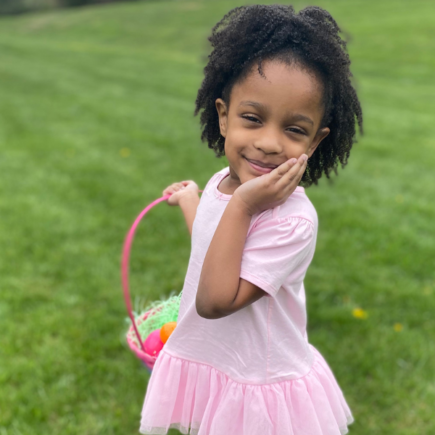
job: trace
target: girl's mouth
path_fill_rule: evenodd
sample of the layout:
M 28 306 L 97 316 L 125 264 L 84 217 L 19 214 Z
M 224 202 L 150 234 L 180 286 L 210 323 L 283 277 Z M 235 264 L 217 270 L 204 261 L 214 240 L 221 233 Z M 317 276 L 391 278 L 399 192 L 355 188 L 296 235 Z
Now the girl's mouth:
M 245 158 L 249 165 L 258 172 L 263 173 L 261 174 L 266 174 L 271 172 L 271 171 L 276 168 L 268 168 L 262 167 L 257 165 Z

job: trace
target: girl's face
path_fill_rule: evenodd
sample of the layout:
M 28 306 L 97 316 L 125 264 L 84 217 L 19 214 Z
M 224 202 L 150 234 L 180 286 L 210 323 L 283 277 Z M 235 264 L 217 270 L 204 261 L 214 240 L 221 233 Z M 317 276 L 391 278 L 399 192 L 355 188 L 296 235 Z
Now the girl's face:
M 258 165 L 277 167 L 293 157 L 297 158 L 304 153 L 311 157 L 318 145 L 329 133 L 329 128 L 319 129 L 323 114 L 321 83 L 313 76 L 296 65 L 288 66 L 280 61 L 263 61 L 264 78 L 260 75 L 256 64 L 246 79 L 234 85 L 231 92 L 229 109 L 220 97 L 215 102 L 219 117 L 220 131 L 225 138 L 225 154 L 229 163 L 230 175 L 223 180 L 220 186 L 226 193 L 231 194 L 242 184 L 254 178 L 269 172 L 274 168 L 262 169 Z M 257 162 L 257 167 L 253 166 L 248 160 Z

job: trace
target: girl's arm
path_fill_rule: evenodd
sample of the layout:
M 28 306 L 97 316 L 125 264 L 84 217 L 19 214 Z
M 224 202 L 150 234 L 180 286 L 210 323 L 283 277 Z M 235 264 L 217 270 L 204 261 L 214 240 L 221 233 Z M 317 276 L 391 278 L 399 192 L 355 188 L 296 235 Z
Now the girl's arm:
M 196 213 L 200 200 L 198 194 L 193 191 L 189 192 L 185 191 L 183 196 L 179 200 L 179 205 L 183 212 L 190 235 L 192 234 L 192 228 Z
M 198 314 L 202 317 L 210 319 L 217 319 L 228 315 L 250 304 L 266 295 L 264 291 L 253 284 L 240 278 L 240 272 L 243 250 L 252 216 L 237 195 L 233 195 L 222 216 L 207 252 L 202 269 L 196 299 L 196 306 Z

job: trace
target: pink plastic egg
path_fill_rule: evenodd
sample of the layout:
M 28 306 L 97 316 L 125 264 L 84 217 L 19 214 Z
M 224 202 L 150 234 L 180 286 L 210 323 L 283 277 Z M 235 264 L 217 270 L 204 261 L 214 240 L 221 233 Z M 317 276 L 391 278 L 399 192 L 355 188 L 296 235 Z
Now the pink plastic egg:
M 164 344 L 161 340 L 160 335 L 160 329 L 156 329 L 155 331 L 151 332 L 147 338 L 144 343 L 145 352 L 151 356 L 157 357 L 158 356 L 161 349 L 163 348 Z

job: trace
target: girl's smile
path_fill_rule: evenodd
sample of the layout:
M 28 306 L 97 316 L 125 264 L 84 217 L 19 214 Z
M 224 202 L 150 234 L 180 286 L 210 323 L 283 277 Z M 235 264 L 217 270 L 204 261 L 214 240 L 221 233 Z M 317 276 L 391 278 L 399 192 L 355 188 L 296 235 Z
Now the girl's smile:
M 314 75 L 296 64 L 289 66 L 277 60 L 263 62 L 263 69 L 266 79 L 260 75 L 255 65 L 247 77 L 233 86 L 231 93 L 229 106 L 220 98 L 216 100 L 216 108 L 218 112 L 221 135 L 225 137 L 225 154 L 229 163 L 230 175 L 223 180 L 219 187 L 223 193 L 232 194 L 240 185 L 253 178 L 267 174 L 275 168 L 293 157 L 297 158 L 304 153 L 311 156 L 323 138 L 329 134 L 329 128 L 319 128 L 323 115 L 322 92 L 322 84 Z
M 266 165 L 265 163 L 261 162 L 256 162 L 247 159 L 248 163 L 257 171 L 264 174 L 264 173 L 268 173 L 272 171 L 275 167 L 278 167 L 275 165 Z

